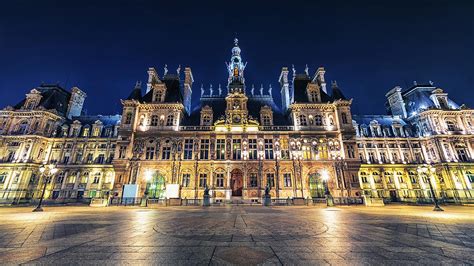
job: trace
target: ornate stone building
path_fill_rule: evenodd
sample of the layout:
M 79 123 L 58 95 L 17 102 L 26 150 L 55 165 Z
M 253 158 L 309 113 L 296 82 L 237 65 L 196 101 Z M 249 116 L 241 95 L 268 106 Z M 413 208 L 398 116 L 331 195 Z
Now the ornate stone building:
M 38 169 L 44 163 L 56 163 L 59 173 L 48 183 L 46 197 L 56 199 L 69 199 L 101 197 L 108 195 L 121 196 L 125 187 L 137 184 L 134 196 L 141 197 L 147 190 L 150 197 L 164 197 L 166 188 L 174 187 L 179 197 L 188 199 L 201 198 L 207 186 L 214 201 L 229 200 L 255 201 L 263 195 L 266 186 L 270 187 L 270 194 L 277 198 L 316 198 L 325 196 L 325 178 L 332 195 L 336 197 L 355 197 L 364 195 L 392 200 L 413 201 L 430 198 L 427 176 L 418 173 L 418 167 L 424 163 L 434 164 L 437 170 L 435 191 L 439 196 L 457 200 L 473 197 L 474 168 L 472 162 L 473 111 L 455 103 L 440 89 L 431 85 L 414 87 L 405 91 L 398 87 L 387 93 L 387 108 L 390 115 L 370 116 L 358 116 L 351 113 L 352 100 L 346 98 L 335 82 L 327 89 L 324 68 L 319 68 L 311 75 L 307 66 L 303 73 L 283 67 L 278 79 L 281 103 L 274 102 L 275 89 L 250 86 L 246 83 L 244 72 L 247 64 L 243 62 L 239 45 L 236 39 L 228 66 L 228 79 L 225 85 L 196 88 L 191 68 L 178 68 L 175 73 L 169 73 L 166 67 L 162 76 L 153 68 L 149 68 L 145 92 L 139 81 L 126 99 L 122 100 L 123 112 L 121 116 L 84 116 L 81 109 L 87 94 L 77 88 L 67 91 L 57 85 L 42 85 L 28 93 L 23 101 L 0 112 L 0 200 L 9 202 L 38 197 L 45 178 L 41 178 Z M 193 91 L 200 94 L 199 103 L 192 103 Z

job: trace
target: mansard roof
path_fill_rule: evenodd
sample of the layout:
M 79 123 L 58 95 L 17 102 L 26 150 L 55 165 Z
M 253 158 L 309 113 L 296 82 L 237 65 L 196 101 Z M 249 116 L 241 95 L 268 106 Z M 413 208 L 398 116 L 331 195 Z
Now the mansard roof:
M 408 124 L 399 116 L 381 115 L 352 115 L 353 120 L 359 125 L 370 125 L 371 122 L 376 121 L 379 125 L 384 126 L 390 126 L 395 122 L 397 122 L 404 126 Z
M 40 92 L 42 97 L 38 107 L 41 107 L 47 110 L 55 110 L 61 115 L 65 116 L 67 112 L 68 105 L 71 95 L 72 94 L 63 88 L 58 84 L 42 84 L 34 89 Z M 26 101 L 26 97 L 13 107 L 16 109 L 21 109 Z
M 73 123 L 75 121 L 79 121 L 83 125 L 92 125 L 97 121 L 98 121 L 102 122 L 103 126 L 114 126 L 120 123 L 121 119 L 121 115 L 83 115 L 85 116 L 81 116 L 73 117 L 69 122 L 69 123 Z
M 438 88 L 430 84 L 425 85 L 421 84 L 419 85 L 415 85 L 401 93 L 404 100 L 407 113 L 410 114 L 414 112 L 418 112 L 421 110 L 438 108 L 430 97 L 433 91 Z M 450 99 L 448 97 L 448 106 L 452 109 L 460 109 L 459 105 Z
M 168 74 L 163 77 L 162 82 L 165 84 L 166 88 L 166 93 L 165 97 L 164 102 L 169 103 L 182 103 L 183 101 L 182 83 L 179 78 L 180 77 L 176 74 Z M 153 91 L 151 90 L 142 97 L 142 101 L 146 103 L 148 102 L 152 102 L 153 95 Z
M 311 84 L 311 79 L 308 75 L 304 74 L 297 74 L 294 79 L 292 91 L 294 102 L 295 103 L 308 103 L 309 101 L 308 95 L 307 92 L 307 86 L 310 82 Z M 325 92 L 321 89 L 321 102 L 325 103 L 326 102 L 330 102 L 334 101 L 334 98 L 330 96 Z

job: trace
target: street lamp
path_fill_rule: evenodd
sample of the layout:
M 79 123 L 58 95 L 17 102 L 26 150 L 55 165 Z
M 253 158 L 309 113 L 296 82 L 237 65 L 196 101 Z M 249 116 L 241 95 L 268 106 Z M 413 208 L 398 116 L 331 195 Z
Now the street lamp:
M 323 171 L 322 169 L 321 175 L 323 182 L 325 190 L 325 194 L 327 206 L 329 207 L 334 206 L 334 203 L 332 195 L 331 196 L 329 188 L 328 186 L 329 174 L 327 170 L 325 168 Z
M 37 206 L 33 211 L 34 212 L 42 212 L 43 208 L 41 207 L 44 196 L 47 186 L 47 185 L 52 177 L 56 174 L 58 170 L 54 164 L 47 165 L 43 164 L 39 169 L 40 172 L 44 180 L 43 190 L 41 195 L 40 200 Z
M 432 183 L 432 180 L 433 174 L 436 170 L 433 166 L 424 164 L 426 165 L 420 166 L 417 169 L 417 170 L 419 174 L 424 174 L 427 178 L 431 193 L 435 206 L 433 210 L 434 211 L 444 211 L 439 205 L 434 190 Z
M 145 177 L 146 185 L 145 189 L 144 196 L 141 202 L 141 207 L 147 207 L 148 203 L 149 185 L 151 180 L 153 176 L 153 174 L 151 170 L 147 170 L 145 173 Z

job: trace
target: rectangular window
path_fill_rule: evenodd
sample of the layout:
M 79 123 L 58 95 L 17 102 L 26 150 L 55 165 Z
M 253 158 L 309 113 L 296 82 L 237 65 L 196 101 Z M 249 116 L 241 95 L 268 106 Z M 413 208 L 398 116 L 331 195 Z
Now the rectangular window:
M 93 161 L 93 154 L 91 153 L 90 152 L 87 156 L 87 163 L 92 163 Z
M 368 181 L 366 176 L 361 176 L 361 179 L 363 183 L 368 183 Z
M 201 139 L 200 144 L 200 159 L 203 160 L 208 160 L 209 158 L 209 139 Z
M 269 173 L 266 175 L 267 179 L 267 184 L 271 187 L 269 188 L 273 188 L 275 185 L 274 175 L 273 173 Z
M 183 174 L 182 177 L 182 186 L 185 187 L 189 187 L 190 183 L 190 174 L 186 173 L 188 174 Z
M 100 174 L 96 174 L 94 177 L 93 182 L 94 184 L 98 184 L 100 181 Z
M 375 162 L 374 152 L 373 154 L 373 152 L 369 152 L 369 158 L 370 162 Z
M 248 142 L 249 142 L 248 146 L 249 150 L 249 159 L 252 160 L 256 160 L 257 158 L 257 139 L 249 139 Z
M 273 144 L 273 140 L 271 139 L 265 139 L 264 142 L 265 155 L 265 159 L 273 159 L 274 157 Z
M 124 159 L 126 155 L 126 146 L 120 146 L 119 149 L 119 159 Z
M 216 159 L 219 160 L 225 160 L 225 139 L 217 139 L 216 146 Z
M 224 188 L 224 175 L 223 173 L 220 173 L 216 174 L 216 187 L 222 188 L 223 186 Z
M 166 146 L 162 148 L 162 159 L 165 160 L 169 160 L 170 158 L 171 151 L 171 147 L 167 146 Z
M 284 180 L 284 186 L 287 187 L 291 187 L 291 174 L 289 173 L 285 173 L 283 174 Z
M 155 148 L 153 147 L 146 147 L 145 158 L 147 160 L 153 160 L 155 151 Z
M 100 154 L 97 158 L 96 160 L 97 164 L 103 164 L 105 160 L 105 158 L 104 154 Z
M 352 145 L 348 145 L 347 148 L 348 157 L 353 159 L 354 157 L 355 159 L 355 153 L 354 146 Z
M 185 160 L 192 160 L 193 156 L 193 139 L 185 139 L 184 145 L 184 149 L 183 158 Z
M 252 187 L 257 187 L 258 185 L 257 178 L 257 174 L 255 173 L 250 173 L 249 180 L 249 186 Z
M 241 139 L 233 139 L 233 159 L 236 160 L 240 160 L 241 158 Z
M 199 187 L 204 188 L 206 186 L 207 182 L 207 174 L 201 173 L 199 177 Z
M 63 159 L 63 164 L 67 164 L 69 162 L 70 158 L 70 156 L 69 155 L 65 155 Z

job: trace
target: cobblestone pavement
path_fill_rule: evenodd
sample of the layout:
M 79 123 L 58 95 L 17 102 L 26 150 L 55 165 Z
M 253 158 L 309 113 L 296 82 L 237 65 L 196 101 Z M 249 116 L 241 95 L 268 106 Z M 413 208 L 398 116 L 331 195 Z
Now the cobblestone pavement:
M 85 207 L 49 207 L 42 213 L 32 213 L 30 208 L 0 208 L 0 263 L 5 264 L 126 264 L 141 265 L 160 264 L 311 264 L 351 265 L 360 264 L 474 264 L 474 207 L 445 207 L 446 212 L 432 212 L 430 207 L 389 206 L 380 208 L 350 207 L 333 208 L 299 207 L 228 206 L 206 208 L 194 207 L 166 207 L 155 209 L 120 207 L 97 208 Z

